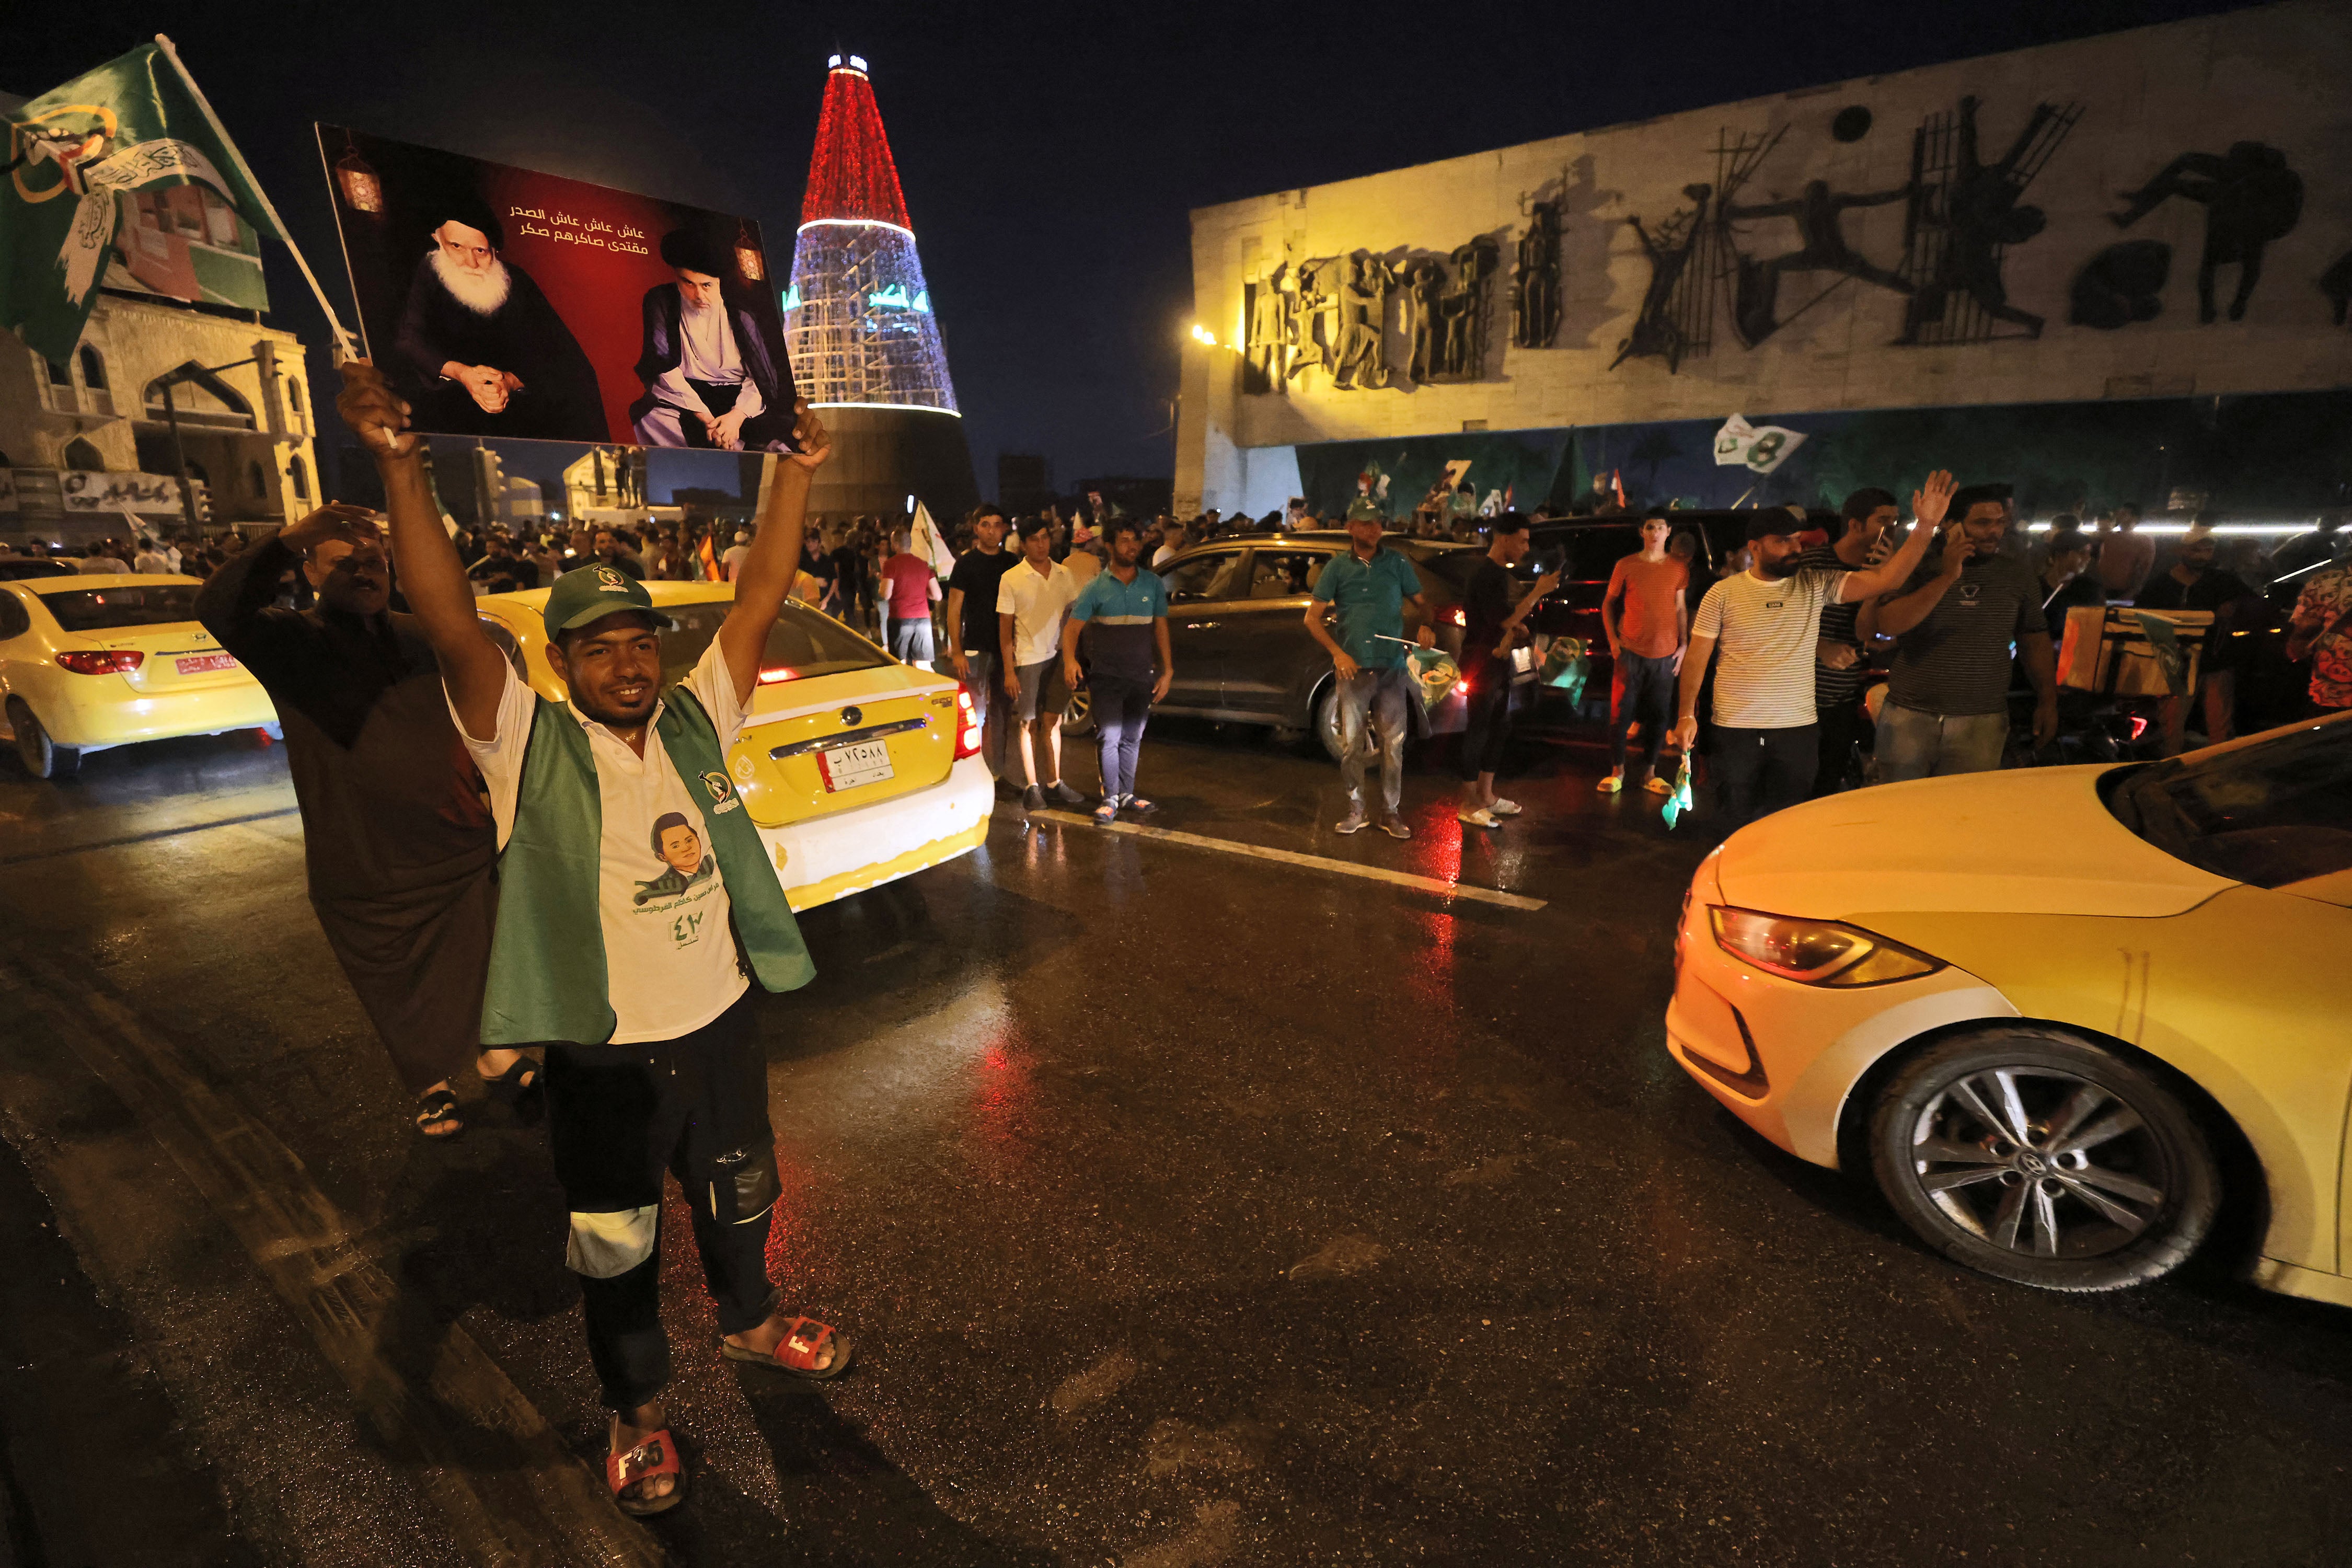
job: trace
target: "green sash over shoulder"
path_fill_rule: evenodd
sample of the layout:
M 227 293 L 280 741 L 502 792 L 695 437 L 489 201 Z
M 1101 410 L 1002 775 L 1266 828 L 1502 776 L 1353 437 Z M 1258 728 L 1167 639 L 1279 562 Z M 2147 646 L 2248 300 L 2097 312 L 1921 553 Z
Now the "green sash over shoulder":
M 510 835 L 499 858 L 500 893 L 481 1024 L 481 1044 L 488 1048 L 545 1042 L 603 1044 L 614 1031 L 600 913 L 601 798 L 589 739 L 564 702 L 537 698 Z M 763 845 L 727 773 L 714 725 L 698 701 L 682 686 L 672 689 L 654 729 L 704 822 L 731 905 L 734 934 L 760 984 L 771 992 L 796 989 L 811 981 L 815 971 Z

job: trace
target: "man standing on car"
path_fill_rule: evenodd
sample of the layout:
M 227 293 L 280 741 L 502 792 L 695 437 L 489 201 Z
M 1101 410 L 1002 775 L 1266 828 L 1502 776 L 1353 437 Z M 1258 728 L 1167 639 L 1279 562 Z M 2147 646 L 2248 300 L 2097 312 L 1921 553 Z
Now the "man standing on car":
M 1172 679 L 1172 656 L 1167 622 L 1168 595 L 1159 574 L 1139 568 L 1141 537 L 1132 519 L 1117 515 L 1103 526 L 1109 563 L 1080 589 L 1069 613 L 1071 634 L 1063 641 L 1063 679 L 1074 690 L 1083 683 L 1090 694 L 1089 714 L 1097 734 L 1103 795 L 1093 819 L 1107 826 L 1120 810 L 1147 816 L 1156 805 L 1133 793 L 1139 742 L 1152 704 L 1165 698 Z M 1077 657 L 1083 637 L 1090 668 L 1082 676 Z
M 383 542 L 368 509 L 333 502 L 233 557 L 212 574 L 195 599 L 196 618 L 265 687 L 278 710 L 303 828 L 308 891 L 324 934 L 409 1094 L 418 1097 L 415 1123 L 426 1139 L 451 1139 L 465 1131 L 450 1076 L 466 1062 L 510 1102 L 531 1086 L 538 1068 L 515 1050 L 481 1047 L 481 1002 L 497 900 L 494 826 L 480 803 L 479 777 L 450 722 L 434 651 L 415 618 L 388 609 L 392 580 Z M 287 570 L 299 570 L 317 596 L 302 613 L 275 605 Z
M 1869 730 L 1859 699 L 1866 674 L 1864 616 L 1874 617 L 1874 605 L 1843 600 L 1822 608 L 1814 668 L 1815 705 L 1820 731 L 1819 761 L 1811 795 L 1817 798 L 1841 790 L 1855 752 Z M 1798 559 L 1800 570 L 1854 571 L 1876 564 L 1888 553 L 1887 533 L 1900 519 L 1896 497 L 1884 489 L 1865 488 L 1848 496 L 1841 509 L 1841 531 L 1837 540 L 1810 548 Z
M 726 1357 L 818 1379 L 844 1370 L 853 1347 L 831 1328 L 779 1310 L 764 1252 L 780 1184 L 769 1118 L 766 1063 L 751 1008 L 750 975 L 769 992 L 803 986 L 814 973 L 771 861 L 733 786 L 725 759 L 756 687 L 766 641 L 795 574 L 811 479 L 830 442 L 813 415 L 798 421 L 799 452 L 779 458 L 757 540 L 738 575 L 733 606 L 690 676 L 665 691 L 657 616 L 643 584 L 598 562 L 558 578 L 544 607 L 549 659 L 564 679 L 568 701 L 538 698 L 484 633 L 457 555 L 438 521 L 408 411 L 368 363 L 345 364 L 341 415 L 376 458 L 408 596 L 438 663 L 450 710 L 487 782 L 500 840 L 500 892 L 482 1016 L 486 1044 L 546 1041 L 551 1152 L 571 1211 L 569 1264 L 579 1279 L 590 1351 L 612 1418 L 606 1479 L 619 1507 L 634 1515 L 665 1510 L 682 1498 L 683 1471 L 658 1399 L 671 1369 L 658 1304 L 658 1226 L 666 1171 L 679 1177 Z
M 1497 827 L 1501 819 L 1521 814 L 1519 804 L 1496 795 L 1494 785 L 1509 733 L 1514 646 L 1522 637 L 1524 623 L 1541 599 L 1559 586 L 1559 572 L 1541 575 L 1525 594 L 1514 596 L 1512 571 L 1532 548 L 1524 515 L 1509 511 L 1492 521 L 1490 548 L 1469 576 L 1463 601 L 1465 628 L 1460 668 L 1469 689 L 1467 723 L 1461 743 L 1461 765 L 1465 783 L 1457 818 L 1467 826 Z
M 1686 647 L 1689 624 L 1688 568 L 1667 551 L 1672 523 L 1662 514 L 1652 514 L 1640 524 L 1641 551 L 1616 561 L 1601 605 L 1601 621 L 1612 659 L 1611 771 L 1596 786 L 1601 793 L 1616 794 L 1622 790 L 1629 728 L 1639 721 L 1645 751 L 1645 788 L 1666 795 L 1675 788 L 1657 775 L 1657 760 L 1675 713 L 1675 684 Z
M 1018 557 L 1002 548 L 1007 526 L 1002 508 L 984 502 L 972 520 L 973 548 L 959 558 L 949 577 L 945 616 L 950 667 L 971 699 L 983 732 L 982 757 L 994 777 L 1003 777 L 1007 705 L 1000 689 L 1000 643 L 996 607 L 1001 579 L 1020 562 Z
M 1060 721 L 1070 698 L 1059 658 L 1064 618 L 1078 590 L 1067 568 L 1052 559 L 1052 524 L 1044 518 L 1026 518 L 1019 525 L 1021 557 L 1000 579 L 996 603 L 1003 691 L 1013 702 L 1025 778 L 1024 810 L 1044 810 L 1049 800 L 1065 805 L 1083 805 L 1083 797 L 1062 781 Z M 1051 782 L 1040 784 L 1038 750 L 1045 751 Z
M 1382 545 L 1384 524 L 1375 505 L 1360 499 L 1349 509 L 1346 528 L 1352 548 L 1322 568 L 1304 618 L 1308 633 L 1331 654 L 1336 676 L 1342 777 L 1349 794 L 1349 810 L 1334 830 L 1351 836 L 1366 826 L 1366 764 L 1375 749 L 1381 759 L 1382 830 L 1400 841 L 1412 836 L 1401 815 L 1403 746 L 1410 720 L 1409 704 L 1420 700 L 1402 637 L 1406 607 L 1423 622 L 1417 635 L 1420 647 L 1433 647 L 1435 639 L 1416 569 L 1407 557 Z M 1326 622 L 1334 611 L 1339 618 L 1336 640 Z
M 1779 508 L 1760 510 L 1748 527 L 1749 565 L 1711 587 L 1699 605 L 1679 680 L 1679 738 L 1685 750 L 1695 743 L 1698 727 L 1696 704 L 1711 659 L 1722 653 L 1714 688 L 1712 759 L 1725 825 L 1731 829 L 1807 797 L 1819 759 L 1813 674 L 1820 609 L 1830 603 L 1858 601 L 1887 591 L 1910 577 L 1957 488 L 1949 474 L 1938 469 L 1914 496 L 1915 527 L 1900 549 L 1882 566 L 1858 571 L 1798 567 L 1802 517 Z
M 1941 555 L 1907 574 L 1906 589 L 1877 606 L 1877 631 L 1898 639 L 1875 740 L 1876 772 L 1882 784 L 1999 768 L 2010 729 L 2008 700 L 2013 658 L 2022 662 L 2037 697 L 2032 734 L 2037 751 L 2055 738 L 2058 719 L 2054 654 L 2042 612 L 2041 585 L 2023 561 L 2000 552 L 2010 514 L 2003 489 L 1979 484 L 1956 492 L 1950 505 L 1957 525 L 1946 531 Z

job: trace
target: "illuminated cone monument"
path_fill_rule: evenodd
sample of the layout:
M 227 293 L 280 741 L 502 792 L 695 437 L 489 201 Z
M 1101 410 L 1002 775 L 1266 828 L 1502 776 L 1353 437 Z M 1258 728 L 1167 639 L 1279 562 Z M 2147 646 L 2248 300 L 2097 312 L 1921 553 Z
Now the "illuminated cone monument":
M 818 475 L 812 506 L 829 515 L 850 511 L 899 515 L 912 494 L 944 520 L 959 515 L 975 500 L 969 453 L 935 314 L 892 155 L 863 58 L 836 55 L 831 58 L 789 287 L 782 300 L 786 339 L 796 382 L 835 435 L 835 457 Z

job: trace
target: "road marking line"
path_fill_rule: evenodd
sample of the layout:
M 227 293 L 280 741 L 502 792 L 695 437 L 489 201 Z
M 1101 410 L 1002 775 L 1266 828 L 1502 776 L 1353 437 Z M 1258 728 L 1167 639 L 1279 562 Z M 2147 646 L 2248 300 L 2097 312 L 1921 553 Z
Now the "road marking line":
M 486 1565 L 596 1564 L 605 1568 L 656 1568 L 666 1560 L 659 1543 L 615 1507 L 600 1479 L 578 1461 L 494 1360 L 456 1322 L 441 1323 L 375 1262 L 293 1152 L 227 1095 L 215 1091 L 186 1052 L 114 997 L 85 986 L 20 950 L 0 954 L 0 984 L 45 1018 L 75 1056 L 130 1109 L 243 1246 L 352 1393 L 359 1413 L 404 1458 L 459 1550 Z
M 253 823 L 296 814 L 299 806 L 286 807 L 158 829 L 115 838 L 0 857 L 0 868 L 142 843 L 217 828 Z
M 1051 810 L 1026 812 L 1027 818 L 1066 824 L 1363 878 L 1451 898 L 1467 899 L 1530 912 L 1546 907 L 1547 900 L 1388 868 L 1120 821 L 1098 826 L 1090 816 Z

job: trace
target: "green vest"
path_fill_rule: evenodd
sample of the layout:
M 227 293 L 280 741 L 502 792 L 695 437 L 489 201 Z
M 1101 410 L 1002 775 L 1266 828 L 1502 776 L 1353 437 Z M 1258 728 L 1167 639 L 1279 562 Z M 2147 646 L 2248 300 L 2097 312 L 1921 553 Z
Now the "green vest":
M 499 858 L 500 891 L 481 1022 L 481 1043 L 486 1048 L 550 1042 L 599 1044 L 608 1040 L 618 1025 L 611 1005 L 600 911 L 601 798 L 590 741 L 566 703 L 537 699 L 509 841 Z M 728 776 L 714 725 L 692 693 L 681 686 L 671 690 L 655 731 L 701 816 L 730 902 L 733 935 L 760 984 L 770 992 L 797 989 L 814 978 L 814 968 L 763 846 Z

